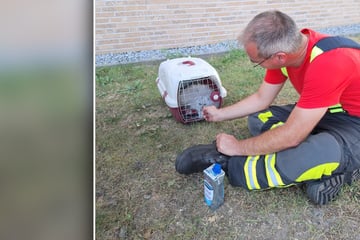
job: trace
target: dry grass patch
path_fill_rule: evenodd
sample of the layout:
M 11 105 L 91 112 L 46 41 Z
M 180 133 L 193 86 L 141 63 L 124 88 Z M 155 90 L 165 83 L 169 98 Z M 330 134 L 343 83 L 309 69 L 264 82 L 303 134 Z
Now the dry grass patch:
M 190 125 L 183 125 L 175 121 L 160 96 L 155 83 L 159 63 L 151 64 L 135 64 L 101 68 L 96 69 L 96 239 L 359 239 L 360 227 L 360 182 L 345 187 L 337 200 L 324 207 L 315 206 L 309 202 L 300 187 L 295 187 L 256 192 L 249 192 L 240 188 L 233 188 L 225 181 L 225 204 L 214 212 L 210 211 L 203 200 L 203 191 L 202 174 L 187 176 L 180 175 L 175 172 L 174 165 L 176 155 L 185 148 L 195 144 L 211 142 L 219 131 L 234 134 L 241 138 L 249 137 L 249 133 L 246 126 L 246 119 L 242 119 L 220 123 L 211 123 L 201 122 Z M 235 50 L 226 54 L 206 58 L 218 71 L 224 86 L 228 91 L 228 96 L 225 100 L 225 105 L 231 104 L 255 90 L 263 77 L 263 69 L 253 69 L 251 64 L 242 51 Z M 296 102 L 297 94 L 287 84 L 276 101 L 280 104 Z

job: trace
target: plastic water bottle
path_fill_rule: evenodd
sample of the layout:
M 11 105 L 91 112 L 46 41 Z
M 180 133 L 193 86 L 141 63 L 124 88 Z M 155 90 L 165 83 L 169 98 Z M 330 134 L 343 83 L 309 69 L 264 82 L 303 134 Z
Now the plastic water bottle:
M 205 202 L 210 208 L 210 209 L 214 210 L 221 206 L 223 204 L 224 200 L 224 178 L 225 172 L 221 169 L 221 165 L 217 163 L 215 163 L 203 171 L 204 173 L 204 198 Z

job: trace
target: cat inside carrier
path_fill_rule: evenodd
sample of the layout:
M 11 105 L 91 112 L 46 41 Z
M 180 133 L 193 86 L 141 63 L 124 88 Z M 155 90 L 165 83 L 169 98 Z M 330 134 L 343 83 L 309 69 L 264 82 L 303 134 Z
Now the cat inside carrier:
M 221 84 L 220 78 L 216 70 L 208 63 L 204 60 L 199 58 L 178 58 L 162 62 L 159 67 L 158 77 L 156 80 L 157 86 L 163 99 L 164 99 L 174 118 L 181 123 L 190 123 L 205 120 L 202 111 L 203 107 L 212 105 L 218 108 L 222 107 L 223 99 L 227 93 L 225 88 Z

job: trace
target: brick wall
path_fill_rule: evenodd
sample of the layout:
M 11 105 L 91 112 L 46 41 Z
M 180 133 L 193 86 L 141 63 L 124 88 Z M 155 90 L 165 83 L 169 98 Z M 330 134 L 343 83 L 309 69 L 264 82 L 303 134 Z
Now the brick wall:
M 256 1 L 226 0 L 113 0 L 95 0 L 95 46 L 96 55 L 139 51 L 164 49 L 212 44 L 229 40 L 234 40 L 242 29 L 253 16 L 260 12 L 271 9 L 278 9 L 288 14 L 295 19 L 299 27 L 308 27 L 316 29 L 360 23 L 360 0 L 324 0 L 320 1 L 312 0 L 307 1 L 295 0 L 262 0 Z

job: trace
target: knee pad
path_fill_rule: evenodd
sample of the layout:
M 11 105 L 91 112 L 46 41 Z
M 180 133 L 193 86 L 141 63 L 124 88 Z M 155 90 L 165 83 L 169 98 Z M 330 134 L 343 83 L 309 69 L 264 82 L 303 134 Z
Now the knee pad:
M 342 150 L 336 139 L 330 134 L 326 132 L 321 132 L 321 133 L 310 135 L 306 140 L 296 147 L 279 152 L 277 158 L 277 168 L 280 173 L 287 178 L 295 182 L 300 182 L 319 179 L 323 177 L 332 175 L 339 167 L 342 156 Z

